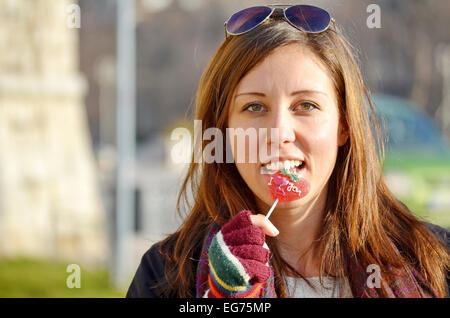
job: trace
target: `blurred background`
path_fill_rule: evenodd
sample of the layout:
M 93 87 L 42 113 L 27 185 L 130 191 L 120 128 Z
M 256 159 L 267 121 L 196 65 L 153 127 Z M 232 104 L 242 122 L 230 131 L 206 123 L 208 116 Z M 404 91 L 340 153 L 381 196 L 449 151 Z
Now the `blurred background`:
M 177 214 L 175 205 L 185 166 L 172 163 L 170 134 L 175 127 L 190 127 L 194 124 L 189 120 L 196 90 L 202 71 L 224 38 L 223 23 L 231 14 L 245 7 L 269 3 L 265 1 L 209 0 L 0 0 L 0 44 L 3 49 L 0 59 L 0 297 L 123 297 L 144 252 L 155 242 L 177 229 L 182 220 Z M 388 144 L 384 169 L 386 180 L 393 191 L 420 219 L 450 228 L 450 11 L 450 2 L 443 0 L 376 0 L 306 1 L 327 8 L 359 53 L 363 75 L 374 96 L 377 112 L 383 119 Z M 368 28 L 367 19 L 376 12 L 367 10 L 371 3 L 380 7 L 381 28 Z M 80 288 L 68 288 L 76 273 L 68 270 L 68 264 L 79 264 Z

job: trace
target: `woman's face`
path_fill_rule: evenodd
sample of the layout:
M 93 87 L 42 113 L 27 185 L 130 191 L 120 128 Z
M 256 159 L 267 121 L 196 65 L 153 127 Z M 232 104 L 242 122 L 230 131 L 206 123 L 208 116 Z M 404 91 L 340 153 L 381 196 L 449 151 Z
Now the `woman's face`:
M 250 127 L 259 132 L 259 128 L 266 128 L 267 134 L 258 134 L 258 153 L 256 162 L 249 160 L 249 142 L 245 141 L 245 160 L 236 160 L 238 138 L 234 137 L 232 150 L 237 168 L 243 179 L 256 196 L 258 202 L 271 206 L 274 201 L 268 187 L 271 175 L 282 166 L 296 165 L 293 171 L 297 173 L 306 185 L 303 189 L 303 194 L 294 199 L 278 203 L 279 207 L 292 208 L 304 206 L 326 193 L 329 178 L 335 165 L 338 147 L 346 143 L 347 136 L 340 126 L 336 93 L 330 77 L 321 61 L 308 49 L 296 44 L 291 44 L 275 50 L 259 64 L 244 76 L 236 88 L 229 111 L 228 128 L 242 128 L 244 132 Z M 269 153 L 272 143 L 278 142 L 279 163 L 260 157 L 259 148 L 265 143 Z M 271 128 L 278 128 L 278 138 L 271 138 Z M 262 167 L 272 168 L 271 174 L 261 173 Z M 304 161 L 302 168 L 298 170 L 298 163 Z M 272 166 L 264 165 L 273 162 Z

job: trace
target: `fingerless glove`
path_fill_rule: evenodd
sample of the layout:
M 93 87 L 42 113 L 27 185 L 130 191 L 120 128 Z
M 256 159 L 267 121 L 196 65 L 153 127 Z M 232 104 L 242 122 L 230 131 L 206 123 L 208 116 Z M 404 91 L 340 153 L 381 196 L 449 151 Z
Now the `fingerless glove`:
M 270 274 L 270 269 L 268 263 L 270 253 L 265 242 L 265 236 L 263 230 L 252 224 L 250 217 L 252 213 L 247 210 L 242 211 L 226 224 L 222 228 L 214 237 L 208 250 L 209 273 L 208 282 L 209 288 L 204 297 L 215 298 L 231 297 L 236 298 L 258 298 L 262 287 L 268 281 Z

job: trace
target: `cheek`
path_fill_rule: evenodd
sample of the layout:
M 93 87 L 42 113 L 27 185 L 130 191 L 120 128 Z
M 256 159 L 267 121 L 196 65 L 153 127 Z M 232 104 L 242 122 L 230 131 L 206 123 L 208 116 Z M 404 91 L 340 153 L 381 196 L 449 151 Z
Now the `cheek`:
M 254 193 L 258 193 L 261 180 L 259 180 L 259 170 L 256 169 L 258 165 L 259 139 L 260 137 L 258 133 L 258 123 L 241 120 L 231 117 L 228 122 L 228 128 L 234 128 L 235 135 L 230 133 L 226 136 L 227 140 L 230 144 L 229 145 L 236 167 L 244 181 Z M 243 131 L 247 131 L 249 128 L 254 130 L 256 133 L 256 139 L 250 142 L 250 136 L 238 137 L 239 132 L 238 128 L 242 128 Z
M 334 161 L 337 153 L 338 143 L 337 137 L 338 129 L 338 124 L 335 118 L 326 117 L 322 117 L 317 119 L 313 122 L 310 130 L 308 131 L 310 132 L 306 138 L 308 141 L 308 146 L 314 161 L 318 161 L 322 162 L 327 161 Z
M 315 121 L 314 125 L 315 129 L 315 133 L 313 135 L 313 140 L 319 142 L 319 141 L 328 144 L 337 144 L 337 131 L 338 127 L 336 121 L 331 119 L 327 117 L 323 118 L 321 118 Z
M 227 148 L 231 150 L 234 159 L 236 164 L 245 164 L 254 165 L 258 163 L 260 144 L 266 140 L 266 133 L 264 130 L 260 132 L 259 126 L 260 128 L 259 122 L 255 122 L 234 120 L 230 120 L 228 125 L 229 129 L 226 138 L 228 143 Z

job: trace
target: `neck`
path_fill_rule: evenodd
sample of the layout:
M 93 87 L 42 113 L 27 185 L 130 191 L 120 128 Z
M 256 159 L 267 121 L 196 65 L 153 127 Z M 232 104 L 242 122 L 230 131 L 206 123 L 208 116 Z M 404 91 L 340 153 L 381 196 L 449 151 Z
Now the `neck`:
M 327 193 L 327 188 L 326 186 L 319 196 L 313 198 L 308 202 L 301 206 L 289 207 L 276 207 L 269 220 L 276 226 L 280 233 L 276 239 L 278 248 L 283 259 L 296 269 L 299 272 L 306 277 L 319 276 L 320 257 L 316 244 L 322 229 Z

